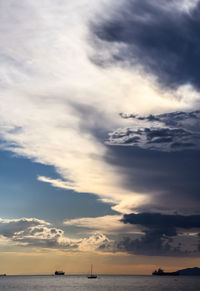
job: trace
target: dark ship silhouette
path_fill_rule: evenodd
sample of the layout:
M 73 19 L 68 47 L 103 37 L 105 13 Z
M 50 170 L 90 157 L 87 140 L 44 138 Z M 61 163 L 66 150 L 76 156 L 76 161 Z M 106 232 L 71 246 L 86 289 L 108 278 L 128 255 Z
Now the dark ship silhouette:
M 61 271 L 55 271 L 55 273 L 53 274 L 58 275 L 65 275 L 65 272 Z
M 93 265 L 91 265 L 91 272 L 89 276 L 88 275 L 88 279 L 96 279 L 97 277 L 97 275 L 93 274 L 92 269 L 93 271 Z
M 163 271 L 160 267 L 159 269 L 154 271 L 152 274 L 152 275 L 163 276 L 176 276 L 180 275 L 179 271 L 171 272 L 164 272 L 164 269 Z

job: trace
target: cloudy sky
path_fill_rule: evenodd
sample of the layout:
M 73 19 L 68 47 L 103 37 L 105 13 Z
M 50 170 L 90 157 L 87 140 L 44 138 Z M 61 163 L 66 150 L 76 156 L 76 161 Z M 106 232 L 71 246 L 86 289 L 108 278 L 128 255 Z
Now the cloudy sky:
M 0 2 L 0 122 L 0 252 L 0 273 L 17 274 L 53 273 L 58 268 L 70 273 L 85 273 L 93 262 L 98 273 L 149 274 L 159 265 L 167 270 L 200 265 L 200 208 L 199 204 L 200 186 L 200 42 L 200 1 L 178 0 L 95 0 L 41 0 L 8 0 Z

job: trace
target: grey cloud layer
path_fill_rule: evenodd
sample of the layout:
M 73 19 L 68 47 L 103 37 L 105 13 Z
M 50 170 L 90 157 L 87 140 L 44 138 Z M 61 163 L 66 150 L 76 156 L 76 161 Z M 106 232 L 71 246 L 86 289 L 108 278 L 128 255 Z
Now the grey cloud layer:
M 195 234 L 195 248 L 185 246 L 185 238 L 179 239 L 180 230 L 191 231 L 193 228 L 196 231 L 200 230 L 200 215 L 187 216 L 177 215 L 167 215 L 151 213 L 142 213 L 140 214 L 134 214 L 124 215 L 123 219 L 121 219 L 121 223 L 133 225 L 139 226 L 141 230 L 141 234 L 133 234 L 123 238 L 119 238 L 115 237 L 115 240 L 111 240 L 101 233 L 93 233 L 90 237 L 73 240 L 64 236 L 64 232 L 60 229 L 54 228 L 47 222 L 33 218 L 12 219 L 10 220 L 0 219 L 0 238 L 3 238 L 10 243 L 14 243 L 15 245 L 32 248 L 47 248 L 74 251 L 95 251 L 112 253 L 115 252 L 124 252 L 134 254 L 145 255 L 150 256 L 154 255 L 159 256 L 199 256 L 199 236 Z
M 172 235 L 176 234 L 176 229 L 178 228 L 187 229 L 196 228 L 200 228 L 200 215 L 192 215 L 188 216 L 178 215 L 169 215 L 157 213 L 143 213 L 137 214 L 131 213 L 133 214 L 128 214 L 123 216 L 122 222 L 126 224 L 140 225 L 148 228 L 155 229 L 162 229 L 162 232 L 167 235 Z
M 119 129 L 109 134 L 109 138 L 107 143 L 111 145 L 123 145 L 136 146 L 145 149 L 164 151 L 176 151 L 188 149 L 200 149 L 200 111 L 195 111 L 191 112 L 175 112 L 157 115 L 150 115 L 145 117 L 133 115 L 127 115 L 121 114 L 122 118 L 130 119 L 134 122 L 127 128 L 123 129 Z
M 5 240 L 10 243 L 19 246 L 27 247 L 32 248 L 46 248 L 57 249 L 65 251 L 95 251 L 101 244 L 105 243 L 109 243 L 110 241 L 106 236 L 101 233 L 92 233 L 89 237 L 85 237 L 78 239 L 70 239 L 65 236 L 63 230 L 53 227 L 48 222 L 34 218 L 8 219 L 4 219 L 0 218 L 0 241 L 3 237 L 3 243 L 5 243 Z
M 17 244 L 31 247 L 62 248 L 73 248 L 78 246 L 68 243 L 68 244 L 58 240 L 63 237 L 63 231 L 60 229 L 50 227 L 50 223 L 34 218 L 23 218 L 19 219 L 13 219 L 9 220 L 1 219 L 0 222 L 0 235 L 8 239 Z
M 92 30 L 97 39 L 102 41 L 107 49 L 111 54 L 109 63 L 123 62 L 134 66 L 138 64 L 144 68 L 145 72 L 150 73 L 155 75 L 160 83 L 171 88 L 188 83 L 192 84 L 200 89 L 200 68 L 199 64 L 200 54 L 199 50 L 200 42 L 200 34 L 199 30 L 200 20 L 200 2 L 189 10 L 181 9 L 185 2 L 180 0 L 177 4 L 176 1 L 154 0 L 150 1 L 146 0 L 124 0 L 113 9 L 109 16 L 97 21 L 92 24 Z M 121 48 L 112 53 L 112 44 L 120 44 Z M 106 60 L 99 61 L 95 63 L 103 64 Z

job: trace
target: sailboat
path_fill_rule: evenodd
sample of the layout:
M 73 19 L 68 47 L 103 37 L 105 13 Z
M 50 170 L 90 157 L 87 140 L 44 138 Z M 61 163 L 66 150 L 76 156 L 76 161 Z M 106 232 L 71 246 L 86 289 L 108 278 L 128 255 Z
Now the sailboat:
M 93 267 L 93 265 L 91 265 L 91 272 L 89 276 L 88 275 L 88 279 L 96 279 L 97 277 L 98 276 L 92 273 Z

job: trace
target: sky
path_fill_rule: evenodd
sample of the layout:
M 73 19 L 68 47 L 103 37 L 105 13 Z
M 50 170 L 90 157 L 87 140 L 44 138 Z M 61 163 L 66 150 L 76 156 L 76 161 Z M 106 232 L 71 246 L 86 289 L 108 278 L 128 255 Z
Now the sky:
M 150 274 L 156 268 L 161 267 L 168 271 L 189 267 L 200 266 L 200 208 L 199 204 L 200 186 L 200 49 L 200 1 L 178 0 L 95 0 L 75 0 L 71 1 L 57 0 L 9 0 L 0 2 L 0 200 L 0 273 L 15 274 L 52 274 L 58 268 L 69 274 L 88 272 L 92 262 L 97 273 L 112 274 Z

